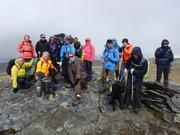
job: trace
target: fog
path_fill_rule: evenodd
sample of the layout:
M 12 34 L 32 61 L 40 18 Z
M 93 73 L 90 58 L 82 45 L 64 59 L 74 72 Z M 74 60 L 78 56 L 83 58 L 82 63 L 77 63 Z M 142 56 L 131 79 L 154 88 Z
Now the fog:
M 18 43 L 22 41 L 24 34 L 29 34 L 34 44 L 39 40 L 39 36 L 42 32 L 48 36 L 64 32 L 73 36 L 78 36 L 83 45 L 85 37 L 90 37 L 96 49 L 97 56 L 101 54 L 104 48 L 104 44 L 108 38 L 116 38 L 120 44 L 121 40 L 126 37 L 133 45 L 141 47 L 145 56 L 148 57 L 153 57 L 155 49 L 160 46 L 162 39 L 166 38 L 170 41 L 170 45 L 176 57 L 180 57 L 180 37 L 179 39 L 180 31 L 180 7 L 179 9 L 180 1 L 178 0 L 128 0 L 8 0 L 4 1 L 1 1 L 0 8 L 0 60 L 18 56 L 16 49 Z

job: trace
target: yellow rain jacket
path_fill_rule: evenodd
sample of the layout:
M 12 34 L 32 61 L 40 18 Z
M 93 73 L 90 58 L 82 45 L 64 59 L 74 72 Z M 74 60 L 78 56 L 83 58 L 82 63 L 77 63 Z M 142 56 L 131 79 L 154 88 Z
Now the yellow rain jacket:
M 44 73 L 44 74 L 47 78 L 49 74 L 49 69 L 54 69 L 54 67 L 51 60 L 48 60 L 48 62 L 46 62 L 42 59 L 44 58 L 40 58 L 40 59 L 37 64 L 36 73 L 40 72 Z M 37 77 L 36 79 L 38 79 Z
M 34 61 L 33 59 L 29 62 L 24 62 L 24 64 L 20 66 L 17 61 L 19 60 L 17 60 L 15 61 L 15 65 L 11 68 L 11 72 L 12 86 L 13 88 L 17 88 L 18 83 L 17 85 L 17 79 L 20 78 L 25 78 L 26 77 L 26 73 L 25 69 L 31 67 Z

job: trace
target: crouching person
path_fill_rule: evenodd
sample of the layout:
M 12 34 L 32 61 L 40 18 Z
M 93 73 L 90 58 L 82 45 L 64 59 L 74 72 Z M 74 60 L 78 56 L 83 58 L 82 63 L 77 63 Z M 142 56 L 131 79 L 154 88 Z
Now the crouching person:
M 24 59 L 22 57 L 18 58 L 18 59 L 14 61 L 14 64 L 11 69 L 11 75 L 12 83 L 13 91 L 15 94 L 18 90 L 19 89 L 26 89 L 30 87 L 26 77 L 26 68 L 27 68 L 31 67 L 34 61 L 33 59 L 29 62 L 24 62 Z
M 148 68 L 148 63 L 146 59 L 144 58 L 142 53 L 141 48 L 137 47 L 135 47 L 132 52 L 131 57 L 128 61 L 125 67 L 125 72 L 129 71 L 128 72 L 127 87 L 124 100 L 124 109 L 129 108 L 129 106 L 132 100 L 133 106 L 132 104 L 132 108 L 134 112 L 134 113 L 138 114 L 140 112 L 141 104 L 141 95 L 143 80 L 144 76 L 147 72 Z
M 51 94 L 55 95 L 54 90 L 54 86 L 50 78 L 49 74 L 49 70 L 52 69 L 56 71 L 58 70 L 53 66 L 51 59 L 50 61 L 50 56 L 48 52 L 43 52 L 43 54 L 39 61 L 38 60 L 36 71 L 36 80 L 37 80 L 36 84 L 37 96 L 40 97 L 41 97 L 43 92 L 45 92 L 44 95 Z
M 73 88 L 75 92 L 75 99 L 72 104 L 73 106 L 77 106 L 76 105 L 80 104 L 81 98 L 81 91 L 82 89 L 86 89 L 87 87 L 86 79 L 87 75 L 83 65 L 80 59 L 72 54 L 71 52 L 68 56 L 69 64 L 68 70 L 69 74 L 69 77 Z
M 109 96 L 112 91 L 112 85 L 115 81 L 115 76 L 114 78 L 116 66 L 117 62 L 119 62 L 119 54 L 117 50 L 113 47 L 113 41 L 111 40 L 107 40 L 106 47 L 103 54 L 103 60 L 102 58 L 104 66 L 104 67 L 103 71 L 104 69 L 103 82 L 104 88 L 98 92 L 104 92 L 108 89 L 108 94 Z

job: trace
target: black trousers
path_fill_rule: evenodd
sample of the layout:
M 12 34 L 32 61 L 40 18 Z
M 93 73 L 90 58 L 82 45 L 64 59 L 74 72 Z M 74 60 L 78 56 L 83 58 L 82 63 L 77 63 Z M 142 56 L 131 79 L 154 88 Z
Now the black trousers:
M 84 61 L 85 67 L 85 68 L 87 75 L 87 79 L 90 80 L 92 79 L 92 62 L 87 60 Z
M 134 103 L 134 107 L 137 108 L 141 108 L 141 95 L 142 89 L 143 79 L 139 78 L 135 78 L 137 77 L 133 76 L 133 82 L 132 79 L 132 75 L 129 73 L 128 75 L 127 86 L 124 99 L 124 104 L 125 106 L 129 106 L 131 102 L 132 99 Z
M 68 65 L 69 65 L 68 60 L 68 58 L 64 58 L 62 62 L 62 74 L 64 77 L 64 82 L 67 83 L 71 84 L 71 82 L 69 78 Z
M 163 72 L 164 78 L 164 85 L 167 86 L 168 86 L 169 82 L 169 78 L 170 68 L 172 66 L 168 65 L 163 65 L 165 64 L 161 65 L 163 64 L 157 64 L 157 68 L 156 81 L 160 83 L 161 81 L 161 77 Z

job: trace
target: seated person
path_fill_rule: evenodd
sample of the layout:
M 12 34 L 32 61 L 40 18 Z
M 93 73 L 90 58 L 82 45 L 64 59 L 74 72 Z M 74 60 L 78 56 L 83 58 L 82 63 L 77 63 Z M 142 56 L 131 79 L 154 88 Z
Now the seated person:
M 16 60 L 15 61 L 14 63 L 16 63 L 12 66 L 11 71 L 11 75 L 12 83 L 13 91 L 15 94 L 18 90 L 19 89 L 25 89 L 29 88 L 29 86 L 26 76 L 26 68 L 27 68 L 31 67 L 34 61 L 33 59 L 29 62 L 24 62 L 24 59 L 21 57 Z
M 42 96 L 42 92 L 45 91 L 43 83 L 44 84 L 48 83 L 47 82 L 52 85 L 51 80 L 49 77 L 49 70 L 52 69 L 56 71 L 57 73 L 57 69 L 53 66 L 51 59 L 50 61 L 50 56 L 48 52 L 43 52 L 43 54 L 39 61 L 38 61 L 36 69 L 36 79 L 37 81 L 36 86 L 37 92 L 37 96 L 41 97 Z

